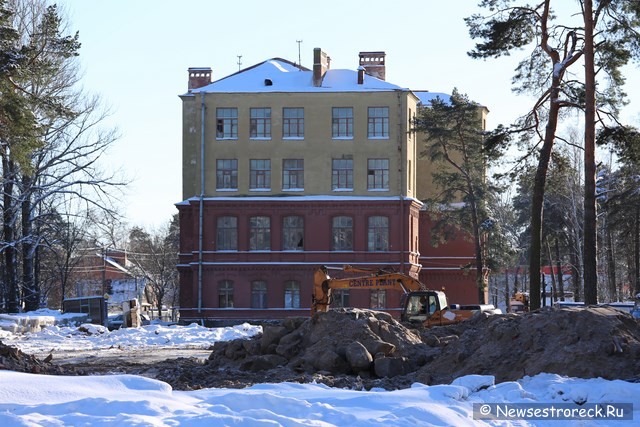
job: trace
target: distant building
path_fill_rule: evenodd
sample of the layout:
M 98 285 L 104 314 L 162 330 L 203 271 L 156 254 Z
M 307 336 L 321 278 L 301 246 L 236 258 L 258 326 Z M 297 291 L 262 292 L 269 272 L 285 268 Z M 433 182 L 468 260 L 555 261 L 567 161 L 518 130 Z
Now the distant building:
M 309 314 L 313 273 L 320 265 L 392 268 L 421 279 L 431 288 L 445 288 L 451 302 L 469 303 L 478 302 L 474 273 L 468 274 L 459 267 L 473 261 L 473 247 L 462 239 L 438 248 L 429 247 L 429 220 L 420 201 L 431 191 L 430 164 L 418 157 L 420 137 L 412 131 L 412 122 L 423 100 L 435 95 L 424 91 L 414 92 L 386 81 L 386 56 L 384 52 L 360 52 L 358 70 L 330 69 L 330 58 L 320 49 L 314 49 L 314 62 L 312 70 L 281 58 L 273 58 L 211 83 L 211 68 L 189 68 L 188 92 L 182 95 L 182 201 L 177 204 L 180 221 L 180 317 L 184 320 L 245 320 L 278 318 Z M 340 304 L 357 307 L 379 308 L 398 315 L 401 295 L 392 291 L 351 290 L 341 293 Z
M 136 275 L 131 270 L 127 257 L 126 251 L 120 250 L 112 250 L 91 249 L 82 252 L 81 259 L 74 268 L 74 280 L 72 288 L 67 293 L 67 297 L 79 297 L 106 296 L 109 307 L 116 310 L 121 309 L 123 302 L 138 298 L 140 303 L 146 305 L 145 284 L 145 279 Z

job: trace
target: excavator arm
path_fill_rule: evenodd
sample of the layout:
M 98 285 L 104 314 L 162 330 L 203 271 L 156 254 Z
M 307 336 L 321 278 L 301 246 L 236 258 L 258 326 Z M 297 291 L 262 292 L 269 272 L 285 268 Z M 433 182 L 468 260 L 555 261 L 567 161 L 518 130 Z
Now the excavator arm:
M 328 273 L 328 268 L 324 266 L 317 269 L 314 274 L 314 285 L 311 308 L 311 316 L 319 311 L 323 312 L 328 311 L 331 301 L 331 290 L 336 289 L 394 289 L 399 290 L 405 294 L 413 291 L 426 290 L 426 288 L 422 283 L 410 276 L 400 273 L 380 269 L 376 270 L 357 268 L 347 265 L 340 270 L 350 273 L 365 273 L 366 275 L 348 278 L 331 278 Z

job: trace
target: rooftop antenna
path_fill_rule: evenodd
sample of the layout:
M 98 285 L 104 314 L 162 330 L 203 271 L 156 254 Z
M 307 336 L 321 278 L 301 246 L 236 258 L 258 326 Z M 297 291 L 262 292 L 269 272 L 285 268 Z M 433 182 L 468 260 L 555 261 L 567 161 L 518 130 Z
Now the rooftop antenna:
M 242 60 L 241 62 L 242 55 L 237 55 L 238 59 L 237 63 L 238 65 L 238 69 L 239 71 L 241 70 Z
M 299 61 L 298 63 L 300 71 L 302 66 L 301 59 L 301 44 L 303 40 L 296 40 L 296 41 L 298 45 L 298 49 Z

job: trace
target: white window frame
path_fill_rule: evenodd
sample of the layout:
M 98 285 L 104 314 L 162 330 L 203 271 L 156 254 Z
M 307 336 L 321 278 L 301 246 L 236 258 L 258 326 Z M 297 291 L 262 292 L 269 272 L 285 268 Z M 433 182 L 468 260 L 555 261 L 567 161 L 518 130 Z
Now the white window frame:
M 385 289 L 374 289 L 370 291 L 370 309 L 385 309 L 387 304 L 387 293 Z
M 304 251 L 304 217 L 297 215 L 284 216 L 282 225 L 283 235 L 283 251 Z
M 354 242 L 353 241 L 353 218 L 349 216 L 337 216 L 332 218 L 332 251 L 353 251 Z
M 237 191 L 238 187 L 238 159 L 216 159 L 216 191 Z
M 271 191 L 271 159 L 250 159 L 250 191 Z
M 353 159 L 332 159 L 332 191 L 353 191 L 353 163 L 354 165 Z
M 386 216 L 370 216 L 368 219 L 367 235 L 368 233 L 367 244 L 367 248 L 369 252 L 385 252 L 389 250 L 389 218 Z
M 368 191 L 389 191 L 389 159 L 380 158 L 378 159 L 368 159 L 367 164 L 367 187 Z
M 227 108 L 220 107 L 216 109 L 216 140 L 238 140 L 238 109 L 233 107 Z
M 389 139 L 389 107 L 368 107 L 368 139 Z
M 219 308 L 234 308 L 234 285 L 233 281 L 229 280 L 222 280 L 218 282 L 218 298 Z
M 296 309 L 301 308 L 300 301 L 300 283 L 294 280 L 290 280 L 285 282 L 284 287 L 284 309 Z
M 270 224 L 271 218 L 268 216 L 253 216 L 249 218 L 249 251 L 271 251 L 271 237 L 270 233 L 271 229 Z
M 271 109 L 267 107 L 268 108 L 250 108 L 250 139 L 255 140 L 271 140 Z
M 304 108 L 296 107 L 283 107 L 283 122 L 282 127 L 283 135 L 283 139 L 292 140 L 300 140 L 304 139 Z
M 264 309 L 268 308 L 268 289 L 266 281 L 262 280 L 256 280 L 251 282 L 251 308 L 258 309 Z
M 238 226 L 237 228 L 238 220 L 236 216 L 221 216 L 216 219 L 216 251 L 237 251 L 238 237 Z
M 282 178 L 282 191 L 304 191 L 304 159 L 283 159 Z
M 353 107 L 332 107 L 332 139 L 353 139 L 354 135 L 354 120 Z

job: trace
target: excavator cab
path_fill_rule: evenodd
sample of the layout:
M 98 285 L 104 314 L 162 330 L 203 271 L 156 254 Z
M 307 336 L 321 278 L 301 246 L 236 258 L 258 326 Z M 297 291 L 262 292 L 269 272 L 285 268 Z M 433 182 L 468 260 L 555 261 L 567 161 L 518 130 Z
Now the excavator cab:
M 446 297 L 441 293 L 434 291 L 415 291 L 407 293 L 404 303 L 404 309 L 402 315 L 402 320 L 409 322 L 424 322 L 436 312 L 446 307 L 447 306 Z

